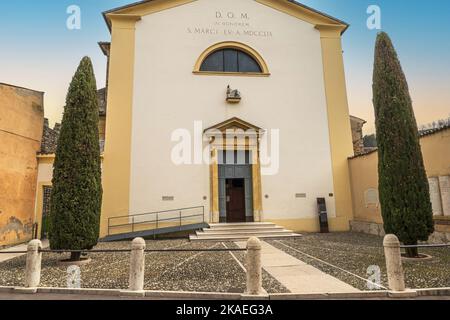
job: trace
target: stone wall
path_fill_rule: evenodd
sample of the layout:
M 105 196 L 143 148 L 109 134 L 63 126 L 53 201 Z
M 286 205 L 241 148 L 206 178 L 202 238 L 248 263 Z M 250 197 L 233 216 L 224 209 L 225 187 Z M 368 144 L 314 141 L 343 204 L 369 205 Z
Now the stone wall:
M 60 131 L 61 126 L 59 123 L 55 124 L 54 128 L 53 129 L 49 127 L 49 123 L 48 119 L 44 119 L 44 126 L 41 146 L 40 153 L 43 154 L 52 154 L 56 152 L 57 143 Z
M 37 175 L 37 163 L 36 154 L 40 149 L 44 121 L 43 94 L 44 93 L 0 83 L 0 217 L 0 247 L 28 241 L 32 236 Z
M 361 154 L 365 152 L 363 134 L 363 127 L 366 122 L 365 120 L 352 116 L 350 116 L 352 135 L 354 154 L 357 155 Z

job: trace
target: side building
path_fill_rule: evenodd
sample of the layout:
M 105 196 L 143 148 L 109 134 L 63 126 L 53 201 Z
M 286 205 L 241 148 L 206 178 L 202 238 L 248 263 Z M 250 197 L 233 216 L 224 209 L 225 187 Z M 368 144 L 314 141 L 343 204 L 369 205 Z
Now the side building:
M 44 93 L 8 84 L 0 83 L 0 247 L 25 242 L 33 237 L 33 231 L 35 207 L 36 183 L 38 171 L 38 162 L 35 154 L 40 150 L 44 119 Z
M 435 233 L 431 236 L 429 241 L 439 243 L 450 242 L 450 131 L 450 125 L 443 128 L 422 132 L 420 142 L 424 159 L 425 166 L 429 181 L 430 189 L 430 194 L 433 207 L 435 226 Z M 378 152 L 376 150 L 363 154 L 357 155 L 349 160 L 349 164 L 351 179 L 354 219 L 351 223 L 351 229 L 354 231 L 367 233 L 377 235 L 384 235 L 383 222 L 381 212 L 378 191 Z

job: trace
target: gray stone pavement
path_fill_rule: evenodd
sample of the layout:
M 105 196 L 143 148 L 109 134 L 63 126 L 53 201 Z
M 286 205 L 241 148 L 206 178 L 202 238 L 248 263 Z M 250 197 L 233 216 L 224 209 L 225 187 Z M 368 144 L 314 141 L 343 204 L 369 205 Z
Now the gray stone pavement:
M 350 293 L 359 292 L 359 290 L 340 280 L 321 271 L 302 261 L 263 241 L 262 242 L 261 262 L 263 269 L 293 293 L 299 293 L 306 294 L 327 292 L 328 293 Z M 240 248 L 245 248 L 246 242 L 238 242 L 236 243 Z

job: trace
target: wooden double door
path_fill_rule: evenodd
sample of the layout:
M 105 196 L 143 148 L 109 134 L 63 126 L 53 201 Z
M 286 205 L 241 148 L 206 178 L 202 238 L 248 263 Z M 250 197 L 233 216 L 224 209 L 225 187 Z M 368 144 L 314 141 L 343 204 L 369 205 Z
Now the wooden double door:
M 253 190 L 252 169 L 252 165 L 219 165 L 219 198 L 220 222 L 236 223 L 239 222 L 253 222 Z
M 246 222 L 246 215 L 245 192 L 245 179 L 241 178 L 237 179 L 226 179 L 226 213 L 227 211 L 226 220 L 227 223 Z

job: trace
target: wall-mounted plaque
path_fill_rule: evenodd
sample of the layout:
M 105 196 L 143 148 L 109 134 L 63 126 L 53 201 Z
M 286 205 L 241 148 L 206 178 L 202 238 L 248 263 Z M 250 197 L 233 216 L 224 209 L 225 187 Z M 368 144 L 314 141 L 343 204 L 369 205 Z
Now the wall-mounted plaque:
M 174 196 L 163 196 L 162 199 L 162 201 L 174 201 Z
M 441 196 L 442 204 L 442 209 L 444 216 L 450 216 L 450 176 L 440 176 L 439 179 L 439 183 Z
M 306 198 L 307 196 L 307 194 L 305 193 L 297 193 L 296 196 L 296 198 Z
M 365 191 L 364 196 L 365 200 L 365 204 L 367 208 L 371 207 L 375 207 L 378 208 L 379 206 L 379 197 L 378 190 L 373 188 Z
M 437 177 L 432 177 L 428 179 L 429 183 L 430 193 L 430 198 L 432 206 L 434 216 L 442 216 L 443 214 L 441 199 L 441 196 L 439 182 L 439 178 Z

